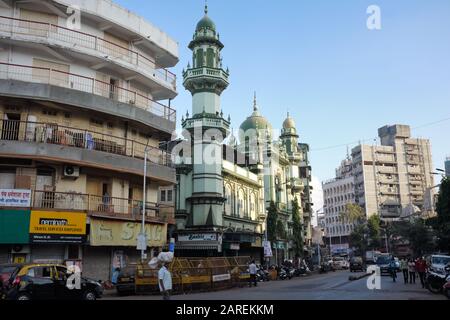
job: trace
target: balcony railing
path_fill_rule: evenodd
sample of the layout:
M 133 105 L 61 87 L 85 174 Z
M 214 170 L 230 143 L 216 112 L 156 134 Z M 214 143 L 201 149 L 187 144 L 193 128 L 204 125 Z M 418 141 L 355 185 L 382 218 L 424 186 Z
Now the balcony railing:
M 159 66 L 151 59 L 138 52 L 114 43 L 97 36 L 83 32 L 48 23 L 0 16 L 0 34 L 3 36 L 16 36 L 31 42 L 42 39 L 46 39 L 56 44 L 65 45 L 69 48 L 79 47 L 96 52 L 109 57 L 113 60 L 120 60 L 132 65 L 138 70 L 154 76 L 158 79 L 163 81 L 169 83 L 173 90 L 176 90 L 176 76 L 166 69 Z
M 120 218 L 135 219 L 135 220 L 142 219 L 142 201 L 115 197 L 91 195 L 87 194 L 33 190 L 32 194 L 31 205 L 33 209 L 67 210 L 74 211 L 84 211 L 88 213 Z M 152 202 L 146 202 L 146 207 L 145 214 L 147 220 L 162 222 L 172 222 L 174 219 L 174 212 L 173 207 Z
M 80 75 L 56 70 L 53 69 L 5 63 L 0 61 L 0 79 L 15 80 L 28 82 L 48 84 L 71 89 L 90 93 L 101 96 L 121 102 L 135 105 L 151 113 L 164 118 L 172 122 L 176 122 L 176 111 L 137 92 L 101 81 Z
M 157 164 L 165 166 L 173 167 L 171 154 L 163 150 L 145 145 L 145 144 L 132 140 L 103 133 L 77 128 L 64 126 L 54 123 L 46 123 L 26 121 L 4 120 L 0 122 L 0 140 L 18 141 L 53 144 L 85 149 L 105 152 L 143 160 L 147 148 L 148 161 Z

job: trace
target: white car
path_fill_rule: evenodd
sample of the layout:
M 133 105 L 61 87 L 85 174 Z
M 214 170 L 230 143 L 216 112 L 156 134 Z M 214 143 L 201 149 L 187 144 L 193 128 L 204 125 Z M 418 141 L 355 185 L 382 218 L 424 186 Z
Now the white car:
M 432 255 L 431 258 L 431 267 L 432 271 L 442 274 L 446 273 L 445 268 L 450 262 L 450 256 L 444 255 Z
M 340 257 L 337 257 L 333 259 L 333 264 L 336 269 L 340 270 L 344 270 L 349 269 L 350 266 L 348 261 L 344 258 Z

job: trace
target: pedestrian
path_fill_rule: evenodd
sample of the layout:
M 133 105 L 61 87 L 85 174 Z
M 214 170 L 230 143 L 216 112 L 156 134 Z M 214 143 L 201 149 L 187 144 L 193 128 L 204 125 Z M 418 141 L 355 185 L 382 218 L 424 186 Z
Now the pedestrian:
M 250 279 L 250 283 L 249 284 L 251 288 L 252 284 L 254 284 L 256 288 L 257 284 L 257 281 L 256 276 L 257 272 L 257 268 L 254 260 L 252 260 L 249 266 Z
M 392 259 L 390 263 L 389 264 L 389 270 L 393 279 L 393 282 L 396 282 L 397 274 L 395 258 L 393 256 Z
M 164 300 L 170 300 L 170 293 L 172 289 L 172 277 L 170 272 L 167 268 L 165 262 L 161 262 L 161 267 L 158 273 L 159 284 L 159 288 Z
M 411 284 L 415 284 L 416 276 L 416 272 L 415 261 L 414 263 L 413 259 L 409 259 L 408 263 L 409 279 L 409 283 Z
M 423 288 L 425 288 L 425 276 L 427 268 L 427 265 L 425 259 L 422 258 L 424 257 L 420 257 L 416 262 L 416 271 L 418 272 L 422 287 Z
M 113 273 L 112 276 L 111 282 L 113 285 L 117 285 L 118 279 L 118 278 L 120 274 L 121 269 L 119 268 L 115 268 Z
M 409 273 L 408 272 L 408 263 L 406 259 L 404 258 L 400 260 L 400 269 L 402 270 L 404 278 L 404 283 L 407 284 L 408 284 Z

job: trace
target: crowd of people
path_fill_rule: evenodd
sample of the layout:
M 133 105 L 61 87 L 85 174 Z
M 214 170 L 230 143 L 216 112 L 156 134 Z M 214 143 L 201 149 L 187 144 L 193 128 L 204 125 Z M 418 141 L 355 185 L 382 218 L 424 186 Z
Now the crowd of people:
M 425 286 L 425 278 L 428 267 L 426 260 L 422 257 L 420 257 L 416 259 L 409 258 L 411 259 L 406 259 L 404 258 L 400 260 L 400 269 L 403 274 L 404 284 L 415 284 L 417 277 L 419 278 L 423 289 Z M 392 277 L 394 282 L 396 282 L 397 274 L 397 267 L 393 258 L 390 266 L 391 270 Z

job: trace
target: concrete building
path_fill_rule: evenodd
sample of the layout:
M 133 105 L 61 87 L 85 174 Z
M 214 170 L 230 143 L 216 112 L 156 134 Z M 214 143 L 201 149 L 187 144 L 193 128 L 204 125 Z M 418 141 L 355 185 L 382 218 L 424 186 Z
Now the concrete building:
M 271 202 L 275 204 L 280 225 L 285 232 L 279 240 L 273 243 L 274 259 L 282 260 L 292 257 L 292 244 L 290 240 L 292 233 L 292 202 L 295 197 L 299 200 L 301 217 L 304 224 L 304 237 L 306 246 L 310 244 L 312 235 L 311 222 L 312 211 L 311 194 L 311 169 L 308 159 L 308 145 L 299 143 L 299 138 L 294 120 L 288 116 L 284 122 L 281 135 L 275 139 L 272 125 L 260 113 L 255 94 L 253 106 L 253 113 L 241 124 L 238 137 L 231 133 L 231 117 L 224 118 L 220 97 L 229 84 L 229 72 L 223 68 L 221 53 L 223 46 L 214 23 L 210 18 L 206 7 L 204 16 L 198 23 L 192 40 L 188 47 L 193 51 L 192 67 L 190 62 L 184 74 L 184 87 L 192 93 L 192 116 L 188 113 L 182 118 L 185 140 L 176 146 L 177 170 L 176 204 L 177 238 L 175 249 L 177 255 L 198 256 L 246 255 L 263 260 L 263 244 L 266 234 L 267 209 Z M 214 161 L 208 162 L 205 156 L 209 156 Z
M 364 208 L 367 216 L 378 214 L 385 219 L 398 218 L 418 214 L 429 217 L 435 211 L 432 205 L 434 181 L 432 174 L 433 169 L 432 164 L 431 145 L 428 139 L 412 138 L 410 127 L 405 125 L 393 125 L 380 128 L 378 133 L 381 141 L 381 145 L 359 145 L 352 150 L 353 170 L 355 181 L 356 202 Z
M 164 150 L 162 142 L 170 141 L 176 124 L 176 113 L 169 102 L 177 96 L 176 77 L 168 69 L 178 63 L 178 46 L 176 41 L 149 22 L 108 0 L 91 0 L 17 1 L 13 0 L 0 3 L 0 170 L 0 228 L 0 262 L 13 262 L 51 260 L 59 262 L 69 261 L 82 265 L 83 275 L 108 281 L 112 269 L 140 258 L 136 247 L 142 213 L 142 198 L 146 195 L 145 211 L 148 252 L 163 248 L 174 225 L 173 198 L 172 190 L 176 178 L 170 155 Z M 148 153 L 147 189 L 143 190 L 144 153 Z
M 349 237 L 353 230 L 354 224 L 343 217 L 342 214 L 346 209 L 346 205 L 349 204 L 355 203 L 355 188 L 354 177 L 352 173 L 352 159 L 348 156 L 336 171 L 336 178 L 333 179 L 322 184 L 324 197 L 324 209 L 325 235 L 327 239 L 327 245 L 330 246 L 332 253 L 346 253 L 350 247 L 349 244 Z

